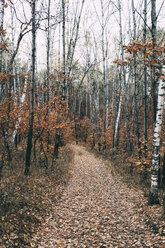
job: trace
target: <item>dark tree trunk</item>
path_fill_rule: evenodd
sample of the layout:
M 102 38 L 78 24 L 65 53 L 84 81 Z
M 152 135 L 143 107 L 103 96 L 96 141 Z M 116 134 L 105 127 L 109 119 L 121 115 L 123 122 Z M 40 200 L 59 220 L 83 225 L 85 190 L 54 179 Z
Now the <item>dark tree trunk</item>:
M 156 28 L 157 24 L 156 5 L 156 0 L 151 0 L 151 15 L 152 31 L 152 42 L 153 42 L 152 46 L 153 50 L 155 49 L 157 40 L 157 32 Z M 158 91 L 156 75 L 155 72 L 156 72 L 156 68 L 154 66 L 152 69 L 152 83 L 153 97 L 154 119 L 155 122 L 156 120 L 157 104 Z M 154 60 L 156 59 L 156 55 L 153 54 L 153 55 L 152 59 Z
M 66 27 L 65 22 L 66 24 L 65 15 L 65 0 L 62 0 L 62 13 L 63 17 L 62 24 L 62 30 L 63 46 L 63 75 L 64 79 L 63 80 L 63 100 L 65 100 L 66 92 L 66 77 L 65 79 L 66 73 L 66 46 L 65 31 L 65 25 Z
M 147 143 L 148 135 L 147 131 L 148 129 L 148 118 L 147 103 L 148 103 L 147 98 L 147 67 L 144 61 L 144 134 L 145 144 Z M 146 42 L 146 38 L 147 32 L 146 28 L 147 16 L 147 0 L 145 0 L 144 3 L 144 21 L 143 38 L 143 44 L 147 43 Z M 144 49 L 144 54 L 146 53 L 146 49 Z M 146 149 L 146 144 L 145 147 Z
M 56 131 L 56 135 L 54 149 L 54 157 L 57 158 L 58 158 L 58 152 L 61 141 L 60 139 L 60 135 L 59 131 Z
M 28 138 L 27 143 L 26 156 L 25 169 L 24 174 L 27 175 L 29 174 L 30 168 L 30 164 L 32 145 L 33 129 L 34 111 L 34 95 L 35 77 L 35 72 L 36 48 L 36 33 L 35 16 L 35 6 L 36 0 L 32 0 L 31 6 L 32 12 L 32 57 L 31 78 L 31 82 L 30 99 L 30 108 L 29 125 Z

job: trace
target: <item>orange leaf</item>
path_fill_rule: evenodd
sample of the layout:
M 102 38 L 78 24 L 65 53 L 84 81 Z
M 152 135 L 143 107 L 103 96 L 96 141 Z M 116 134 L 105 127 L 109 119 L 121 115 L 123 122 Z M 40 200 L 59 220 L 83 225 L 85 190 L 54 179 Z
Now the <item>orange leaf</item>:
M 156 63 L 156 60 L 154 60 L 150 63 L 153 65 L 157 64 Z
M 143 57 L 147 58 L 149 55 L 149 53 L 147 53 L 143 55 L 145 56 Z

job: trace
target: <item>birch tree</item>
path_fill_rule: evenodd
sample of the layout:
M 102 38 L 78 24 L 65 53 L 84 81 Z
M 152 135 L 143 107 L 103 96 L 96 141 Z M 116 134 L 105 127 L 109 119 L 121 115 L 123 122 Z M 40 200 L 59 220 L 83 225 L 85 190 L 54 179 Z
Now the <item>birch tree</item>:
M 162 123 L 163 114 L 164 106 L 165 83 L 164 77 L 160 78 L 160 79 L 157 84 L 156 72 L 156 68 L 154 65 L 152 68 L 152 74 L 153 94 L 153 101 L 154 119 L 155 123 L 154 124 L 153 145 L 152 157 L 152 161 L 151 182 L 151 187 L 149 201 L 150 204 L 155 204 L 159 203 L 158 194 L 158 179 L 159 173 L 160 153 L 160 134 Z M 153 57 L 151 58 L 155 61 L 156 57 L 154 53 L 156 47 L 157 35 L 156 24 L 157 26 L 156 4 L 156 0 L 151 0 L 151 13 L 152 33 L 152 41 Z M 164 71 L 160 73 L 164 76 Z M 161 68 L 160 68 L 160 72 L 163 69 Z
M 119 103 L 117 116 L 115 126 L 114 143 L 114 144 L 116 143 L 117 144 L 118 142 L 117 137 L 119 132 L 120 124 L 121 112 L 121 108 L 123 96 L 123 85 L 124 87 L 122 78 L 123 64 L 123 59 L 124 61 L 123 55 L 124 57 L 123 52 L 123 39 L 122 26 L 121 9 L 121 2 L 122 1 L 118 0 L 119 19 L 120 35 L 120 45 L 121 55 L 121 59 L 122 63 L 119 70 L 119 76 L 120 88 L 120 92 Z
M 107 52 L 106 54 L 105 37 L 105 30 L 107 23 L 107 17 L 106 20 L 104 14 L 106 6 L 103 5 L 103 0 L 100 1 L 101 5 L 101 31 L 102 29 L 101 36 L 101 42 L 102 50 L 103 68 L 103 87 L 104 91 L 103 92 L 104 96 L 103 99 L 104 103 L 103 120 L 103 126 L 104 140 L 103 149 L 107 148 L 106 147 L 106 128 L 107 110 L 107 84 L 106 63 L 107 62 L 106 58 Z
M 101 44 L 102 62 L 102 71 L 103 89 L 103 103 L 104 107 L 103 114 L 103 135 L 104 139 L 103 143 L 103 149 L 106 149 L 106 137 L 107 119 L 107 105 L 108 101 L 107 97 L 108 93 L 107 94 L 108 89 L 107 82 L 107 60 L 108 56 L 107 47 L 108 43 L 107 42 L 107 27 L 111 14 L 109 9 L 110 5 L 110 1 L 106 1 L 100 0 L 101 11 L 101 15 L 100 17 L 96 8 L 96 6 L 94 3 L 95 10 L 101 29 Z
M 156 119 L 154 129 L 153 142 L 152 161 L 151 181 L 151 185 L 149 203 L 151 204 L 155 204 L 159 203 L 158 194 L 158 174 L 159 170 L 160 152 L 160 134 L 162 123 L 163 114 L 164 106 L 165 85 L 165 80 L 163 79 L 161 79 L 159 80 L 158 93 L 157 110 L 156 115 Z
M 17 54 L 18 54 L 21 43 L 25 35 L 31 31 L 30 25 L 31 23 L 31 17 L 30 20 L 24 23 L 23 21 L 19 20 L 20 24 L 20 28 L 16 42 L 14 42 L 14 25 L 13 21 L 14 17 L 14 12 L 16 17 L 17 15 L 15 7 L 11 7 L 12 23 L 12 47 L 11 56 L 9 62 L 9 66 L 8 70 L 9 76 L 8 95 L 8 101 L 7 120 L 7 126 L 9 125 L 10 119 L 10 112 L 12 87 L 13 83 L 13 79 L 12 77 L 14 70 L 14 64 Z M 17 134 L 17 129 L 19 125 L 20 119 L 18 119 L 14 132 L 13 131 L 12 136 L 10 141 L 10 145 L 13 145 L 15 138 Z M 24 93 L 24 89 L 21 98 L 21 105 L 25 98 Z M 24 88 L 25 90 L 27 86 L 25 82 Z M 26 17 L 24 15 L 24 17 L 26 21 Z M 8 130 L 7 131 L 8 133 Z
M 138 88 L 137 71 L 137 58 L 135 53 L 133 56 L 133 76 L 135 88 L 135 110 L 136 118 L 135 116 L 136 124 L 136 133 L 138 141 L 138 146 L 140 149 L 140 120 L 139 116 L 138 95 Z M 132 0 L 132 7 L 133 23 L 134 26 L 133 31 L 133 39 L 135 42 L 136 38 L 136 20 L 135 11 L 134 0 Z
M 78 40 L 80 24 L 81 20 L 82 13 L 85 1 L 86 0 L 82 0 L 80 10 L 78 16 L 77 16 L 75 12 L 74 20 L 73 29 L 72 27 L 72 32 L 69 43 L 68 52 L 66 61 L 67 69 L 67 77 L 69 77 L 71 72 L 73 60 L 75 52 L 76 45 Z
M 98 150 L 101 151 L 101 134 L 100 130 L 101 132 L 100 123 L 100 85 L 98 69 L 98 49 L 97 42 L 95 36 L 94 37 L 94 41 L 95 45 L 94 49 L 95 63 L 96 61 L 95 72 L 95 78 L 96 82 L 97 96 L 95 101 L 96 109 L 96 115 L 97 119 L 96 117 L 97 123 L 96 122 L 97 131 L 96 129 L 98 148 Z

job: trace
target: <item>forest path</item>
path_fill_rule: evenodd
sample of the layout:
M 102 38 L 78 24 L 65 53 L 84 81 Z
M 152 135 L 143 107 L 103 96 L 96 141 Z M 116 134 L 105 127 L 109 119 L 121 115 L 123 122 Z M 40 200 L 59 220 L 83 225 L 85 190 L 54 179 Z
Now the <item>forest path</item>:
M 163 243 L 163 237 L 160 237 L 159 234 L 154 234 L 149 226 L 145 224 L 144 220 L 140 219 L 136 211 L 137 210 L 137 206 L 134 201 L 134 197 L 142 197 L 142 195 L 134 189 L 129 187 L 111 174 L 111 170 L 107 168 L 102 159 L 96 157 L 81 146 L 72 145 L 75 154 L 74 157 L 72 173 L 71 178 L 61 198 L 57 203 L 53 205 L 53 211 L 41 228 L 40 232 L 35 236 L 35 241 L 39 241 L 38 248 L 74 248 L 72 247 L 81 248 L 85 247 L 88 248 L 99 248 L 124 247 L 126 248 L 139 247 L 143 248 L 148 247 L 150 248 L 165 247 L 165 243 Z

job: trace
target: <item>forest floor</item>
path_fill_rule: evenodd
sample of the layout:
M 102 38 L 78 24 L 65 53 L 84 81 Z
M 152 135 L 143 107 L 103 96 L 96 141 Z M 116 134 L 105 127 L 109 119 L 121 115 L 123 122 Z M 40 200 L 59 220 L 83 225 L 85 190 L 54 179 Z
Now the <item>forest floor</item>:
M 165 247 L 164 220 L 163 221 L 161 206 L 148 206 L 147 201 L 142 190 L 129 185 L 123 182 L 120 177 L 115 174 L 111 165 L 107 166 L 102 158 L 97 157 L 82 146 L 71 145 L 74 152 L 74 157 L 72 165 L 71 177 L 60 199 L 51 206 L 52 210 L 40 227 L 37 233 L 33 238 L 32 247 L 45 248 L 84 248 L 100 248 L 123 247 L 127 248 L 138 247 L 144 248 L 147 247 L 152 248 Z

